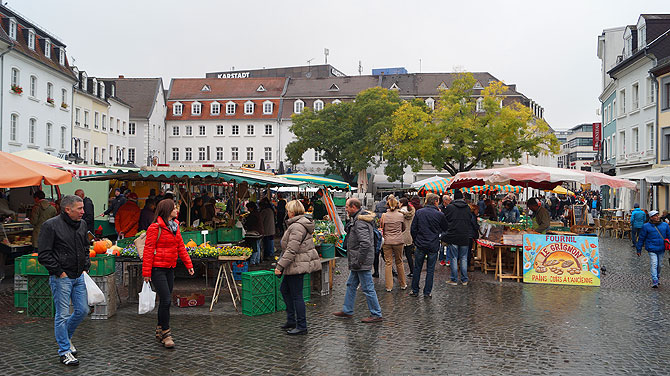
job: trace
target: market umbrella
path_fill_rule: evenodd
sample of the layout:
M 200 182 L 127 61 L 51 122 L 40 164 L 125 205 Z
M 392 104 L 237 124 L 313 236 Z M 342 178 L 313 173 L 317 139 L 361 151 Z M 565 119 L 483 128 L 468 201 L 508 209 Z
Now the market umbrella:
M 592 187 L 599 187 L 604 185 L 608 186 L 612 188 L 627 188 L 633 190 L 637 189 L 637 184 L 630 180 L 612 176 L 597 172 L 593 172 L 587 171 L 575 170 L 585 175 L 585 184 L 591 184 Z
M 567 181 L 576 182 L 582 184 L 586 183 L 586 175 L 577 170 L 573 170 L 550 167 L 536 166 L 527 164 L 518 166 L 460 172 L 452 180 L 448 188 L 459 188 L 486 185 L 509 185 L 535 188 L 545 190 L 550 190 Z
M 438 180 L 430 181 L 427 182 L 421 186 L 418 192 L 419 196 L 424 196 L 428 193 L 443 194 L 450 190 L 449 183 L 453 180 L 453 176 L 448 178 L 442 178 Z
M 565 195 L 575 196 L 574 192 L 568 190 L 562 186 L 558 186 L 553 189 L 554 190 L 548 191 L 556 194 Z
M 435 176 L 420 180 L 413 183 L 411 185 L 412 188 L 420 188 L 425 184 L 431 182 L 439 181 L 440 180 L 445 179 L 445 177 L 443 177 L 435 175 Z
M 328 188 L 350 190 L 350 185 L 345 182 L 320 176 L 311 175 L 299 173 L 289 174 L 279 175 L 279 177 L 295 181 L 301 181 L 307 183 L 311 183 L 317 185 L 324 186 Z
M 482 186 L 476 186 L 465 188 L 460 188 L 461 192 L 465 193 L 469 193 L 473 194 L 487 192 L 497 192 L 512 193 L 519 194 L 523 192 L 523 187 L 519 186 L 505 185 L 486 185 Z
M 4 152 L 0 152 L 0 162 L 3 172 L 0 178 L 0 188 L 11 188 L 41 185 L 43 183 L 49 185 L 58 185 L 72 182 L 72 173 L 64 171 L 8 153 Z

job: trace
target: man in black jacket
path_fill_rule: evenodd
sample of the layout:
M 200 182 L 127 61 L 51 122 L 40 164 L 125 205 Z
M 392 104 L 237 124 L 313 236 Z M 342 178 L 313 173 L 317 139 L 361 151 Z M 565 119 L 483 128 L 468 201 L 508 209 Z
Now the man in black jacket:
M 468 284 L 467 267 L 471 241 L 475 234 L 476 222 L 468 205 L 464 200 L 462 192 L 456 190 L 453 201 L 447 207 L 445 215 L 448 227 L 444 237 L 444 241 L 452 246 L 453 254 L 451 260 L 451 277 L 447 284 L 452 285 L 458 285 L 458 266 L 457 262 L 460 262 L 461 281 L 464 286 Z
M 94 223 L 94 205 L 91 199 L 85 196 L 85 193 L 83 189 L 78 189 L 73 193 L 77 196 L 80 197 L 83 201 L 84 208 L 84 212 L 83 219 L 87 226 L 87 231 L 93 233 L 95 232 Z
M 62 363 L 66 365 L 75 366 L 79 364 L 75 356 L 76 350 L 72 344 L 71 339 L 76 328 L 87 315 L 89 310 L 88 305 L 87 292 L 83 272 L 89 270 L 90 266 L 88 247 L 87 228 L 82 219 L 84 212 L 84 202 L 79 196 L 67 195 L 61 201 L 61 214 L 48 220 L 43 224 L 39 237 L 39 246 L 38 261 L 49 271 L 50 285 L 54 299 L 55 313 L 55 335 L 59 348 L 58 352 Z M 74 307 L 73 315 L 69 314 L 70 300 Z
M 428 194 L 426 200 L 425 206 L 417 211 L 411 226 L 411 232 L 412 238 L 416 247 L 415 256 L 415 262 L 412 281 L 412 291 L 409 295 L 414 297 L 418 296 L 421 272 L 427 255 L 426 275 L 425 284 L 423 290 L 423 296 L 430 299 L 432 290 L 434 271 L 440 245 L 440 234 L 448 229 L 445 217 L 438 208 L 439 200 L 439 196 L 435 194 Z

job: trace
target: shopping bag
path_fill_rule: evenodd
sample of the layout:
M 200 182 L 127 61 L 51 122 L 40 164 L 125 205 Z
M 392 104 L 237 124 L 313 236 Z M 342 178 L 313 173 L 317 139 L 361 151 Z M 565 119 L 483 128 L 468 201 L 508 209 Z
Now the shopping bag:
M 86 289 L 87 289 L 88 305 L 92 306 L 105 303 L 106 301 L 105 297 L 102 291 L 88 274 L 89 273 L 83 272 Z
M 143 284 L 143 288 L 139 294 L 139 301 L 138 314 L 144 314 L 150 312 L 154 309 L 155 305 L 156 292 L 151 289 L 150 283 L 145 281 Z

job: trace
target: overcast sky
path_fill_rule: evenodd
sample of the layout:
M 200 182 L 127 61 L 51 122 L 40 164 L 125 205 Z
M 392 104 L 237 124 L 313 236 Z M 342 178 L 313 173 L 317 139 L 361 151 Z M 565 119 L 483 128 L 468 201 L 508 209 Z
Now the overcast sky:
M 360 59 L 364 74 L 371 74 L 371 68 L 406 67 L 409 72 L 448 72 L 460 69 L 471 71 L 487 71 L 507 83 L 516 83 L 518 90 L 544 107 L 546 120 L 556 129 L 565 129 L 583 122 L 599 121 L 596 111 L 600 92 L 600 62 L 596 55 L 597 37 L 603 29 L 636 23 L 640 13 L 670 13 L 669 0 L 621 1 L 580 0 L 576 1 L 446 1 L 349 0 L 331 1 L 238 1 L 192 0 L 188 1 L 114 0 L 6 0 L 9 6 L 56 35 L 66 44 L 69 60 L 92 76 L 162 77 L 167 90 L 171 77 L 204 77 L 206 72 L 226 70 L 305 65 L 310 58 L 315 65 L 324 63 L 323 48 L 330 48 L 328 62 L 348 75 L 357 75 Z

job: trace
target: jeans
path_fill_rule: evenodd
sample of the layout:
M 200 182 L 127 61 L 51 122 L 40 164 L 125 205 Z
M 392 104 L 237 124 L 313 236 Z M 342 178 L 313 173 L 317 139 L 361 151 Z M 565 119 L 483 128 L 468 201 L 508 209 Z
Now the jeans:
M 414 265 L 414 245 L 405 245 L 404 248 L 405 257 L 406 257 L 408 265 L 410 275 L 413 275 Z
M 361 289 L 365 295 L 368 307 L 372 316 L 377 317 L 382 317 L 382 313 L 374 286 L 370 270 L 360 271 L 354 271 L 352 270 L 346 284 L 347 286 L 343 308 L 343 312 L 350 315 L 354 314 L 354 306 L 357 289 L 359 284 L 361 285 Z
M 652 252 L 648 252 L 650 257 L 650 265 L 652 281 L 653 284 L 657 284 L 659 280 L 661 272 L 662 266 L 662 262 L 664 254 L 664 251 L 658 253 Z
M 286 305 L 286 320 L 287 324 L 295 324 L 297 330 L 306 330 L 307 328 L 305 303 L 303 297 L 303 286 L 304 274 L 298 274 L 296 275 L 285 275 L 280 286 L 280 291 Z
M 274 256 L 274 235 L 269 235 L 271 236 L 265 236 L 262 238 L 263 242 L 264 253 L 264 257 L 268 258 L 273 258 Z
M 162 268 L 154 267 L 152 270 L 151 280 L 159 298 L 158 317 L 158 321 L 157 325 L 161 326 L 162 330 L 166 330 L 170 328 L 169 324 L 170 318 L 170 309 L 172 298 L 172 293 L 174 282 L 174 268 Z
M 453 247 L 454 251 L 451 259 L 451 263 L 450 267 L 451 271 L 451 281 L 456 282 L 458 281 L 458 271 L 457 260 L 460 264 L 461 283 L 468 282 L 467 270 L 468 264 L 468 256 L 470 252 L 470 246 L 452 245 L 450 246 Z
M 393 268 L 392 263 L 395 261 L 400 288 L 406 286 L 404 267 L 402 259 L 403 246 L 402 244 L 394 245 L 390 245 L 384 244 L 383 247 L 385 266 L 385 288 L 390 291 L 393 287 Z
M 422 267 L 423 269 L 424 260 L 427 255 L 426 276 L 423 292 L 424 296 L 430 295 L 432 291 L 434 271 L 438 255 L 438 252 L 416 248 L 415 253 L 415 262 L 412 283 L 412 291 L 416 294 L 418 294 Z
M 58 354 L 63 355 L 70 352 L 70 342 L 75 330 L 78 326 L 89 313 L 87 290 L 86 288 L 83 274 L 79 277 L 74 279 L 67 277 L 63 278 L 53 275 L 49 276 L 49 282 L 53 297 L 55 310 L 54 329 L 56 341 L 59 347 Z M 70 315 L 70 300 L 74 308 L 74 312 Z
M 253 251 L 249 261 L 251 265 L 255 265 L 259 263 L 260 263 L 260 249 L 261 239 L 249 239 L 249 242 Z
M 631 229 L 631 236 L 633 245 L 636 246 L 638 241 L 641 228 L 637 228 L 633 227 Z

